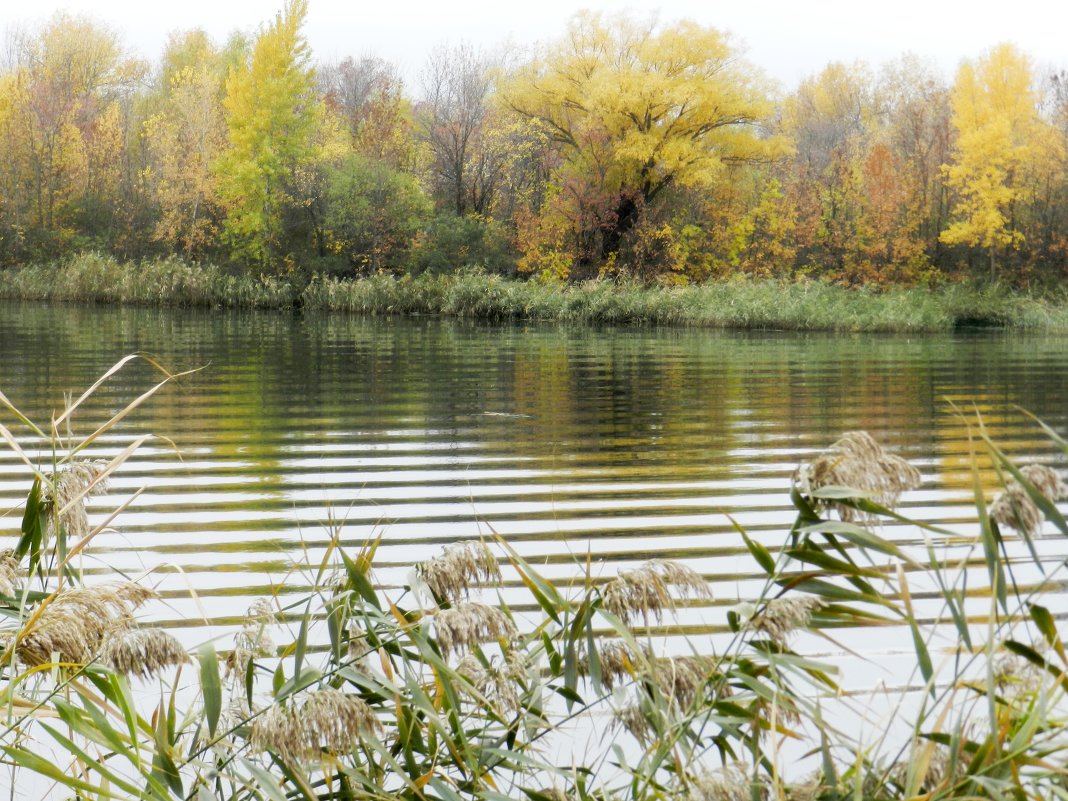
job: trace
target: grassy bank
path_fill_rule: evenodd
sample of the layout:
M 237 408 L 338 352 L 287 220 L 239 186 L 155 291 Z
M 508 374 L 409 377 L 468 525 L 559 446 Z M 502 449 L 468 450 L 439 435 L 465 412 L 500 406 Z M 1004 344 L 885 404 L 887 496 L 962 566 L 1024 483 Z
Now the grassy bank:
M 587 323 L 681 325 L 728 328 L 830 331 L 941 332 L 965 325 L 988 325 L 1027 330 L 1068 331 L 1068 301 L 1043 299 L 997 287 L 978 289 L 973 287 L 852 289 L 814 281 L 796 282 L 731 280 L 686 287 L 658 287 L 600 282 L 564 286 L 506 279 L 475 272 L 398 278 L 384 275 L 350 280 L 315 278 L 309 282 L 233 275 L 214 265 L 190 264 L 174 258 L 141 263 L 123 262 L 97 254 L 83 254 L 55 264 L 0 271 L 0 297 L 31 300 L 238 308 L 287 308 L 379 314 L 422 314 L 498 320 L 516 319 Z

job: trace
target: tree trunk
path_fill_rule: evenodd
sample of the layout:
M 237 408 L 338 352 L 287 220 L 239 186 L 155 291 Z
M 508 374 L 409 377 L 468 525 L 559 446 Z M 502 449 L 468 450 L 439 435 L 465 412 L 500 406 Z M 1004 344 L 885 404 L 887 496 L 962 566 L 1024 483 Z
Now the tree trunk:
M 606 260 L 614 253 L 618 252 L 623 238 L 638 222 L 640 208 L 633 198 L 625 195 L 620 198 L 614 213 L 614 220 L 611 225 L 607 227 L 603 234 L 602 240 L 601 255 L 602 260 Z

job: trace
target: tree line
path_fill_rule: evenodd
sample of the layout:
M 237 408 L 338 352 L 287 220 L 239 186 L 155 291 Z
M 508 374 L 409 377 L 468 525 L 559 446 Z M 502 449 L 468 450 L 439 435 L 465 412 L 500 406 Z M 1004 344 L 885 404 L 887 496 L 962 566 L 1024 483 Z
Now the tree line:
M 1056 283 L 1068 270 L 1068 73 L 1038 70 L 1025 53 L 1003 44 L 962 63 L 952 83 L 927 64 L 909 55 L 883 67 L 832 64 L 783 95 L 738 53 L 725 33 L 690 22 L 661 25 L 634 18 L 578 13 L 560 38 L 521 58 L 496 57 L 465 44 L 432 52 L 414 86 L 406 86 L 395 66 L 373 55 L 317 65 L 302 32 L 308 0 L 289 0 L 254 36 L 236 33 L 220 44 L 198 30 L 174 33 L 154 66 L 130 56 L 116 32 L 89 19 L 59 14 L 36 30 L 8 33 L 0 66 L 0 265 L 40 262 L 91 248 L 133 260 L 173 253 L 253 272 L 292 275 L 446 271 L 469 265 L 565 281 L 614 276 L 679 283 L 738 275 L 823 278 L 846 284 L 915 283 L 976 277 L 1024 285 Z

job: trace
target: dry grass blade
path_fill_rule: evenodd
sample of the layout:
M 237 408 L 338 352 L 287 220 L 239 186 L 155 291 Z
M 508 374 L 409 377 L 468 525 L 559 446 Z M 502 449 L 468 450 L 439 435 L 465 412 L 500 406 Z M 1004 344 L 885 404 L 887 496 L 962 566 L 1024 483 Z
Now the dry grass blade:
M 833 508 L 844 522 L 869 521 L 869 516 L 847 505 L 813 497 L 813 493 L 824 487 L 837 486 L 858 490 L 889 509 L 895 507 L 902 493 L 920 486 L 922 478 L 918 470 L 902 458 L 887 452 L 865 431 L 852 431 L 844 434 L 813 461 L 798 468 L 794 477 L 800 492 L 822 508 Z
M 136 398 L 74 447 L 68 456 L 72 456 L 85 449 L 103 434 L 111 429 L 158 392 L 162 388 L 178 378 L 198 372 L 202 368 L 197 368 L 175 374 L 166 373 L 167 377 Z M 67 418 L 74 407 L 71 407 L 54 425 L 58 426 L 61 421 Z
M 6 426 L 0 423 L 0 436 L 24 464 L 29 467 L 33 475 L 43 481 L 48 478 L 40 471 L 36 465 L 26 454 L 19 444 L 17 440 Z
M 150 357 L 143 354 L 131 354 L 122 358 L 110 368 L 74 401 L 68 405 L 62 414 L 53 421 L 53 430 L 57 431 L 87 399 L 91 397 L 100 387 L 132 361 L 139 359 L 151 365 L 167 378 L 149 392 L 154 392 L 156 388 L 170 381 L 198 371 L 203 368 L 198 368 L 178 373 L 172 373 Z
M 11 411 L 18 420 L 25 425 L 30 428 L 35 435 L 42 438 L 47 438 L 46 434 L 18 409 L 2 391 L 0 391 L 0 405 L 4 406 Z
M 75 544 L 69 551 L 59 567 L 62 570 L 80 553 L 86 548 L 97 535 L 108 528 L 115 519 L 143 494 L 145 488 L 139 488 L 104 520 Z

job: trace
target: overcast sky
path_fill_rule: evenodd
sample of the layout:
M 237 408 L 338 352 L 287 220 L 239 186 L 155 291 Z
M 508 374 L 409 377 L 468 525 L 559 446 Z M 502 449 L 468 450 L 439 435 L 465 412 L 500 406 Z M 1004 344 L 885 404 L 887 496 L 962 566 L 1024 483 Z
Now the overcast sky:
M 730 32 L 744 47 L 748 58 L 788 89 L 831 61 L 867 60 L 875 65 L 909 51 L 934 61 L 950 79 L 961 59 L 975 57 L 996 43 L 1010 40 L 1029 53 L 1040 67 L 1068 68 L 1068 3 L 1063 0 L 898 0 L 875 3 L 868 0 L 732 0 L 664 0 L 644 3 L 615 0 L 592 0 L 583 4 L 554 0 L 312 0 L 305 33 L 320 61 L 374 52 L 397 64 L 410 82 L 415 79 L 428 51 L 439 44 L 464 40 L 488 49 L 509 41 L 517 48 L 560 35 L 571 15 L 581 7 L 612 13 L 625 10 L 641 14 L 657 11 L 663 21 L 686 18 Z M 0 0 L 0 25 L 37 24 L 59 10 L 88 15 L 117 29 L 129 46 L 150 60 L 158 57 L 169 31 L 201 27 L 221 41 L 235 27 L 252 31 L 273 17 L 283 0 L 39 0 L 33 3 Z

